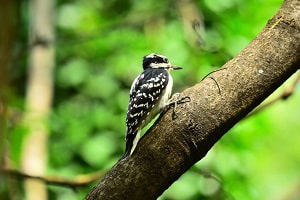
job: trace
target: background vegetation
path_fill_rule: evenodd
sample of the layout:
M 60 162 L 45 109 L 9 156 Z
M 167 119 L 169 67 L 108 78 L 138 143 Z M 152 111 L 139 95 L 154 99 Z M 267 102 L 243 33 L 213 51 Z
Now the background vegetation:
M 220 0 L 186 1 L 122 0 L 103 1 L 99 0 L 81 1 L 57 0 L 55 10 L 56 39 L 55 44 L 56 54 L 54 96 L 49 123 L 49 130 L 47 174 L 69 178 L 98 171 L 104 172 L 112 167 L 124 152 L 125 117 L 130 86 L 134 78 L 142 71 L 141 62 L 144 55 L 154 52 L 165 55 L 175 64 L 185 69 L 173 73 L 174 83 L 174 92 L 179 92 L 201 80 L 207 73 L 218 68 L 244 48 L 262 29 L 270 17 L 277 11 L 281 4 L 282 0 Z M 175 199 L 295 199 L 300 198 L 299 188 L 300 144 L 299 125 L 300 113 L 296 110 L 300 97 L 299 88 L 285 101 L 279 101 L 260 112 L 242 121 L 220 140 L 205 158 L 188 171 L 161 196 L 160 200 Z M 23 1 L 19 6 L 21 28 L 14 46 L 15 58 L 10 74 L 11 79 L 9 108 L 20 117 L 25 110 L 28 57 L 28 36 L 29 18 L 28 1 Z M 10 124 L 7 136 L 12 167 L 18 170 L 20 166 L 23 141 L 26 135 L 26 126 L 21 126 L 19 119 Z M 49 199 L 82 199 L 96 182 L 83 187 L 76 187 L 76 191 L 69 187 L 48 186 Z M 0 179 L 0 199 L 10 199 L 6 179 Z M 271 99 L 281 94 L 284 89 L 294 81 L 295 77 L 285 84 Z M 192 23 L 185 23 L 190 14 L 198 20 L 193 22 L 195 29 L 191 29 Z M 24 192 L 21 184 L 15 184 L 21 200 Z

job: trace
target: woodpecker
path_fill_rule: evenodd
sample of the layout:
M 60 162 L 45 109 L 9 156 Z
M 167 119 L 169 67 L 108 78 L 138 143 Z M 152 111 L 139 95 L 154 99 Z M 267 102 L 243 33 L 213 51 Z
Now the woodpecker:
M 132 84 L 130 91 L 130 97 L 126 119 L 126 124 L 127 128 L 126 133 L 126 147 L 124 157 L 132 154 L 139 140 L 142 128 L 146 126 L 156 115 L 162 112 L 165 107 L 169 105 L 169 102 L 172 90 L 173 84 L 173 80 L 169 71 L 182 69 L 181 67 L 175 66 L 170 63 L 167 57 L 155 53 L 151 53 L 143 58 L 143 72 L 135 78 Z

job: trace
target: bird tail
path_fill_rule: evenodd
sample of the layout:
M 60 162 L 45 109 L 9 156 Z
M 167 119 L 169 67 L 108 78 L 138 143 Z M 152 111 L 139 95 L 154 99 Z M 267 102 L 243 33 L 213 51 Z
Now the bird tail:
M 132 154 L 135 149 L 140 137 L 140 130 L 139 130 L 133 134 L 130 134 L 126 135 L 126 145 L 125 152 L 122 158 L 124 158 Z

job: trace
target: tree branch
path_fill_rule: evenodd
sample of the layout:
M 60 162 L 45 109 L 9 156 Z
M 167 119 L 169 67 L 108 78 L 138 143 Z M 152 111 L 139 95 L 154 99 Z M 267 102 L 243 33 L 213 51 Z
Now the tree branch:
M 272 105 L 278 101 L 283 100 L 285 100 L 289 98 L 294 92 L 298 83 L 299 81 L 300 83 L 300 73 L 298 73 L 298 75 L 292 84 L 284 89 L 284 90 L 280 95 L 266 103 L 262 105 L 261 105 L 254 110 L 250 113 L 248 114 L 246 118 L 250 117 L 258 113 Z
M 11 176 L 22 179 L 35 179 L 43 182 L 47 184 L 61 186 L 74 188 L 75 187 L 80 187 L 85 186 L 97 180 L 102 177 L 103 177 L 103 172 L 97 172 L 89 174 L 79 175 L 78 175 L 72 179 L 68 179 L 63 177 L 55 176 L 38 176 L 32 175 L 16 170 L 12 169 L 0 168 L 0 174 Z
M 300 4 L 299 0 L 286 0 L 278 12 L 267 24 L 263 31 L 242 51 L 233 59 L 229 61 L 223 66 L 224 70 L 217 71 L 209 76 L 214 78 L 218 83 L 222 94 L 219 94 L 217 84 L 209 77 L 183 92 L 182 95 L 191 97 L 191 102 L 178 105 L 177 112 L 177 118 L 173 121 L 171 109 L 154 124 L 138 144 L 134 154 L 118 162 L 106 175 L 101 181 L 85 198 L 89 200 L 100 199 L 155 199 L 159 196 L 176 180 L 195 163 L 204 157 L 211 147 L 232 127 L 258 105 L 295 72 L 300 67 Z

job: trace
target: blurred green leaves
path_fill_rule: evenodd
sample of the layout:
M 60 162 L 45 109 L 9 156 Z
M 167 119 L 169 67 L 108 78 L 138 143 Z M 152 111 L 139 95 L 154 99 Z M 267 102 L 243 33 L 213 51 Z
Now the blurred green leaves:
M 100 75 L 94 74 L 96 75 L 91 75 L 88 79 L 83 89 L 83 93 L 91 97 L 96 97 L 107 100 L 111 99 L 117 93 L 118 87 L 118 86 L 115 80 L 114 80 L 110 77 L 102 75 Z
M 269 0 L 265 1 L 255 0 L 217 0 L 193 1 L 202 14 L 205 31 L 204 45 L 192 44 L 186 36 L 181 16 L 176 6 L 176 2 L 168 0 L 159 2 L 151 0 L 139 1 L 122 1 L 118 0 L 108 1 L 91 0 L 87 2 L 77 0 L 73 1 L 59 0 L 57 4 L 56 60 L 55 85 L 55 95 L 50 123 L 51 132 L 49 146 L 49 173 L 71 176 L 109 169 L 124 152 L 125 120 L 131 82 L 142 70 L 142 56 L 154 52 L 166 55 L 173 64 L 184 67 L 180 72 L 172 72 L 174 80 L 174 92 L 178 92 L 198 82 L 209 72 L 221 66 L 250 43 L 280 6 L 282 0 Z M 278 103 L 261 113 L 239 123 L 214 146 L 207 156 L 186 173 L 163 194 L 160 200 L 175 199 L 270 199 L 287 194 L 292 187 L 297 184 L 298 170 L 300 164 L 299 151 L 299 112 L 294 112 L 300 98 L 298 91 L 287 101 Z M 12 159 L 17 162 L 24 134 L 22 128 L 14 127 L 10 140 Z M 52 199 L 82 199 L 86 190 L 79 189 L 76 193 L 66 189 L 51 187 Z M 23 90 L 17 95 L 20 100 L 24 98 L 25 73 L 19 69 L 25 69 L 24 62 L 20 62 L 14 69 L 20 71 L 14 83 Z M 204 169 L 220 180 L 219 182 L 202 174 Z
M 111 166 L 107 166 L 107 160 L 111 159 L 112 156 L 115 151 L 115 149 L 117 142 L 113 137 L 114 133 L 112 132 L 106 132 L 108 133 L 103 133 L 90 137 L 82 146 L 80 150 L 80 153 L 82 156 L 87 162 L 87 163 L 96 169 L 100 167 L 102 168 L 106 168 Z
M 57 83 L 62 86 L 65 87 L 74 87 L 78 86 L 86 81 L 89 75 L 90 71 L 88 67 L 89 67 L 89 63 L 82 59 L 73 59 L 75 60 L 70 60 L 68 63 L 63 66 L 58 68 L 58 76 L 57 74 L 58 79 Z

